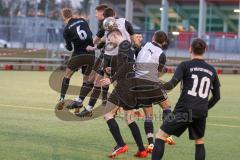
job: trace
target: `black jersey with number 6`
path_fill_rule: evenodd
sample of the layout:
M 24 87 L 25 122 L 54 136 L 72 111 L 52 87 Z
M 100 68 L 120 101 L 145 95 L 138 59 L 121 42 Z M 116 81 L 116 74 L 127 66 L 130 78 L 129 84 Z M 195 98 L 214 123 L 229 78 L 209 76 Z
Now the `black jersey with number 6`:
M 79 54 L 86 53 L 86 47 L 89 45 L 93 45 L 92 33 L 87 22 L 84 19 L 80 18 L 71 18 L 68 23 L 65 27 L 63 35 L 64 38 L 66 43 L 66 48 L 70 51 L 74 48 L 73 55 L 77 55 Z M 72 46 L 73 43 L 73 48 Z
M 168 83 L 164 84 L 164 88 L 166 89 L 170 89 L 177 85 L 178 81 L 182 81 L 181 89 L 182 89 L 180 97 L 176 105 L 175 110 L 175 111 L 182 112 L 192 112 L 192 116 L 195 117 L 206 117 L 208 112 L 209 102 L 209 94 L 211 90 L 213 94 L 215 89 L 219 91 L 220 83 L 215 69 L 210 65 L 203 60 L 199 59 L 194 59 L 192 60 L 183 62 L 179 64 L 172 79 Z

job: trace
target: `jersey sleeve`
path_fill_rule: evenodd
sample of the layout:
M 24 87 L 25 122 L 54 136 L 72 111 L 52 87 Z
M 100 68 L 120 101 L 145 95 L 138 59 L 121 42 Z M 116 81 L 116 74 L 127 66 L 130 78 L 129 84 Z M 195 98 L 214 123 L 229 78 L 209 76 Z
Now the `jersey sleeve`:
M 104 48 L 104 47 L 106 43 L 105 41 L 101 41 L 97 46 L 97 49 L 101 49 Z
M 174 88 L 183 78 L 186 68 L 185 63 L 183 62 L 181 63 L 180 63 L 176 69 L 176 70 L 171 80 L 167 82 L 164 84 L 163 83 L 163 88 L 166 90 L 170 90 Z
M 215 77 L 213 81 L 212 88 L 211 87 L 212 96 L 209 101 L 208 108 L 209 109 L 211 109 L 220 99 L 220 82 L 217 74 L 215 71 Z
M 117 67 L 117 69 L 114 75 L 112 76 L 111 81 L 112 83 L 117 80 L 120 78 L 118 77 L 124 77 L 129 73 L 127 73 L 129 65 L 128 59 L 129 57 L 128 58 L 128 53 L 132 52 L 131 51 L 131 45 L 129 41 L 126 40 L 122 42 L 119 46 L 119 54 L 117 56 L 118 66 L 119 66 L 121 67 Z
M 104 37 L 105 33 L 105 31 L 103 27 L 100 27 L 96 35 L 99 39 L 100 38 Z
M 63 35 L 65 42 L 65 46 L 67 50 L 71 51 L 73 49 L 70 37 L 69 32 L 67 29 L 64 29 Z
M 221 86 L 219 78 L 216 72 L 215 73 L 215 77 L 213 82 L 212 89 L 219 88 Z
M 161 72 L 162 72 L 163 69 L 166 63 L 166 57 L 165 53 L 162 53 L 159 58 L 159 62 L 158 71 Z
M 134 35 L 134 30 L 131 23 L 130 22 L 126 20 L 125 23 L 125 27 L 130 36 Z

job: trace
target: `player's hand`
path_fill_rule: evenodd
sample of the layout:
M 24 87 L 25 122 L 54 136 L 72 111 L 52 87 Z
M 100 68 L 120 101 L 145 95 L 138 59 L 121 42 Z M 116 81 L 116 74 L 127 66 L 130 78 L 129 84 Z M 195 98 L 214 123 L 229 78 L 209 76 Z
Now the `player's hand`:
M 111 72 L 111 67 L 106 67 L 105 70 L 109 75 Z
M 100 79 L 101 86 L 111 85 L 109 84 L 111 84 L 111 80 L 109 78 L 105 78 L 101 80 Z
M 86 47 L 87 52 L 88 51 L 94 51 L 95 49 L 96 48 L 89 45 Z

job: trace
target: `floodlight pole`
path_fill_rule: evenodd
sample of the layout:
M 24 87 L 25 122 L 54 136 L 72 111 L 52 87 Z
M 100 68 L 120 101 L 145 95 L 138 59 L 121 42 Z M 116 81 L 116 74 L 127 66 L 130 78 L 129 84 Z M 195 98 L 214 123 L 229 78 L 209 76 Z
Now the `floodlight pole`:
M 240 40 L 240 0 L 239 2 L 239 12 L 238 25 L 238 37 Z
M 125 6 L 126 4 L 125 9 L 126 7 L 125 11 L 125 15 L 127 21 L 128 20 L 131 24 L 133 21 L 133 0 L 126 0 Z
M 94 35 L 95 34 L 97 33 L 98 25 L 97 18 L 96 20 L 95 13 L 95 9 L 98 4 L 99 6 L 99 0 L 91 0 L 90 3 L 90 9 L 89 24 L 91 29 Z
M 203 38 L 205 36 L 206 30 L 206 19 L 207 9 L 207 5 L 206 0 L 199 0 L 200 4 L 199 5 L 199 17 L 198 32 L 198 36 L 199 38 Z
M 35 22 L 34 30 L 36 34 L 37 32 L 37 25 L 38 27 L 37 22 L 38 14 L 37 16 L 38 12 L 38 0 L 35 0 L 35 20 L 34 24 Z M 33 47 L 35 50 L 36 46 L 37 36 L 34 36 L 34 42 Z
M 169 22 L 168 17 L 169 4 L 168 0 L 162 0 L 162 4 L 161 8 L 162 6 L 161 13 L 161 30 L 167 33 L 168 31 L 168 20 Z

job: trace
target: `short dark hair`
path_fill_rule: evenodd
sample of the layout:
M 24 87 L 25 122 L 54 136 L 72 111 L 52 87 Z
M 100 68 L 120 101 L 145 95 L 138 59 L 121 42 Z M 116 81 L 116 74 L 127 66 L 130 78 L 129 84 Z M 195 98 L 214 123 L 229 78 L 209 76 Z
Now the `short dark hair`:
M 107 7 L 108 9 L 108 5 L 106 4 L 101 4 L 99 5 L 94 9 L 98 11 L 104 11 Z
M 205 42 L 201 39 L 200 38 L 196 38 L 196 40 L 195 38 L 191 44 L 191 47 L 194 54 L 199 55 L 203 55 L 205 51 L 207 46 Z
M 116 28 L 114 29 L 109 31 L 107 35 L 107 38 L 110 34 L 114 33 L 118 33 L 117 34 L 122 36 L 122 34 L 120 30 Z
M 168 42 L 168 37 L 166 33 L 162 31 L 159 30 L 155 32 L 154 35 L 154 41 L 162 45 L 163 45 L 163 44 Z
M 109 7 L 105 9 L 103 13 L 104 18 L 113 17 L 115 17 L 115 11 L 111 8 Z
M 62 12 L 62 16 L 66 19 L 72 18 L 73 14 L 73 13 L 72 9 L 68 8 L 64 8 L 60 11 Z

